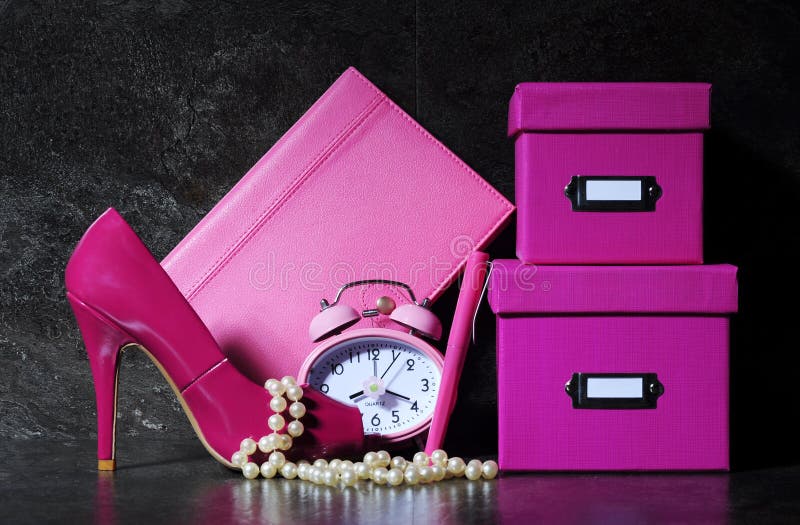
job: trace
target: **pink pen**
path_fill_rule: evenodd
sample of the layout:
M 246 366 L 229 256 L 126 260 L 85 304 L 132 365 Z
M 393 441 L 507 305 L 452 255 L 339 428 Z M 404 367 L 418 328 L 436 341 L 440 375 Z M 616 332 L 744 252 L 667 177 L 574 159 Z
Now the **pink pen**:
M 428 454 L 442 447 L 449 419 L 456 402 L 459 381 L 464 364 L 471 337 L 473 316 L 477 309 L 486 276 L 489 256 L 483 252 L 473 252 L 467 260 L 465 267 L 462 285 L 459 294 L 445 354 L 442 377 L 437 401 L 428 435 L 425 451 Z

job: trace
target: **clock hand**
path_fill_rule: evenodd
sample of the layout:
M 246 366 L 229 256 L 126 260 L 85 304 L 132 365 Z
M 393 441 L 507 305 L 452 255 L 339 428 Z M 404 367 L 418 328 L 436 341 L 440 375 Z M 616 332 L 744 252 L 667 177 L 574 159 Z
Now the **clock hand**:
M 361 396 L 364 395 L 364 391 L 362 390 L 359 391 L 349 396 L 349 400 L 350 398 L 351 400 Z
M 392 351 L 393 356 L 393 360 L 380 377 L 380 379 L 384 379 L 383 378 L 388 372 L 399 357 L 400 356 L 400 352 L 397 352 L 396 356 L 394 351 Z
M 378 360 L 373 359 L 373 362 L 374 376 L 377 377 L 378 366 L 377 361 Z
M 385 390 L 386 393 L 408 401 L 412 401 L 411 400 L 410 398 L 392 391 L 387 389 L 388 390 Z

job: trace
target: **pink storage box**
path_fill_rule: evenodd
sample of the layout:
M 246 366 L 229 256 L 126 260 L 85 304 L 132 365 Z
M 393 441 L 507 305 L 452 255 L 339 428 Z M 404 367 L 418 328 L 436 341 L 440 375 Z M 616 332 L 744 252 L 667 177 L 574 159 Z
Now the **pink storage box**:
M 522 261 L 543 264 L 702 264 L 702 198 L 703 130 L 709 128 L 709 101 L 711 85 L 698 83 L 524 83 L 517 86 L 510 103 L 508 134 L 515 139 L 516 171 L 516 203 L 518 208 L 517 255 Z
M 513 260 L 497 260 L 491 275 L 489 301 L 497 317 L 499 460 L 502 470 L 725 470 L 729 469 L 728 410 L 729 315 L 737 310 L 736 267 L 728 265 L 690 266 L 532 266 Z

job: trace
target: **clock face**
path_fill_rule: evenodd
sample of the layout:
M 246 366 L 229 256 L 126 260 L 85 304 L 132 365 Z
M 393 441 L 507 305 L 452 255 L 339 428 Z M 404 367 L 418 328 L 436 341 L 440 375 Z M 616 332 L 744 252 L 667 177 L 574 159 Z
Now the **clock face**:
M 341 402 L 356 405 L 361 412 L 364 432 L 368 434 L 380 434 L 389 439 L 401 439 L 423 430 L 432 417 L 440 384 L 442 364 L 440 354 L 430 347 L 427 353 L 418 347 L 427 345 L 420 340 L 416 345 L 394 337 L 362 336 L 347 339 L 324 350 L 309 367 L 307 381 L 312 387 Z

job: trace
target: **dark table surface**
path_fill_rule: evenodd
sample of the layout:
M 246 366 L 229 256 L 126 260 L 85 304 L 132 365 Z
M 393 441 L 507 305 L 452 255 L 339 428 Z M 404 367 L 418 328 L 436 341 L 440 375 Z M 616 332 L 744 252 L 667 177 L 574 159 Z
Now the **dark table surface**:
M 15 440 L 0 447 L 0 521 L 18 523 L 228 523 L 439 523 L 572 523 L 577 524 L 604 523 L 623 524 L 656 523 L 797 523 L 800 518 L 800 466 L 731 473 L 587 474 L 546 474 L 504 475 L 493 481 L 470 482 L 463 479 L 422 486 L 393 488 L 360 482 L 357 487 L 344 489 L 318 486 L 297 480 L 247 480 L 211 460 L 198 441 L 126 439 L 120 443 L 121 455 L 117 472 L 95 472 L 94 443 L 90 441 Z

